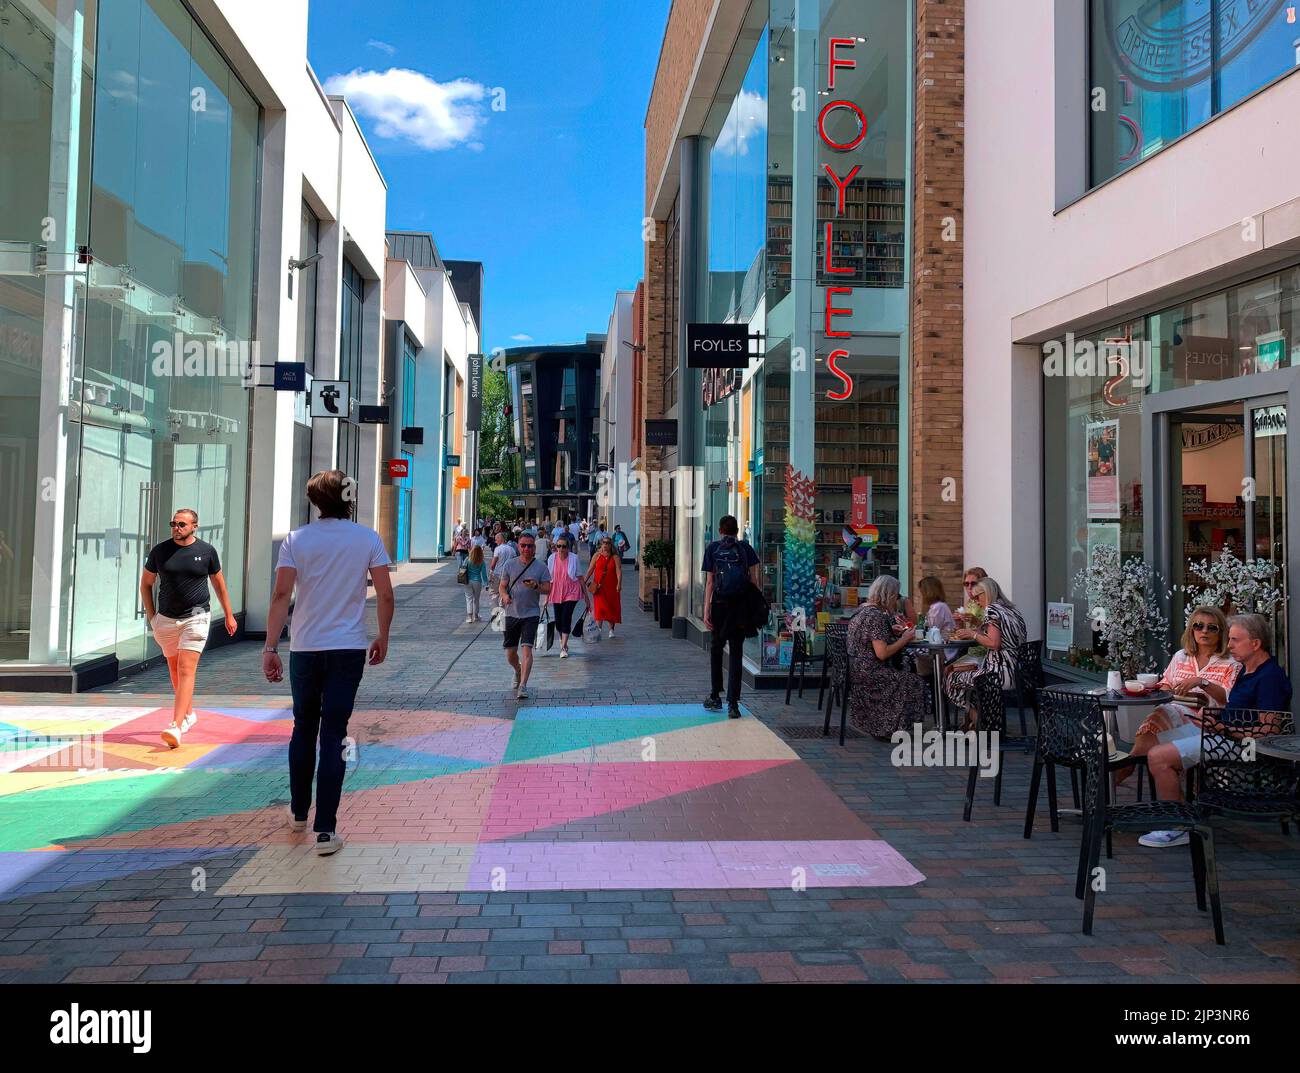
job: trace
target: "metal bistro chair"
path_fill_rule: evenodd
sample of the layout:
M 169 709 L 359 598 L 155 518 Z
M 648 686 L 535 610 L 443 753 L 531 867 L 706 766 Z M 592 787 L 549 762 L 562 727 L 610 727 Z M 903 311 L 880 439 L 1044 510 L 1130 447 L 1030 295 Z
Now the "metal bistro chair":
M 1006 721 L 1005 694 L 1001 686 L 1000 674 L 989 671 L 974 678 L 972 696 L 978 712 L 977 734 L 996 733 L 999 752 L 999 765 L 994 781 L 994 806 L 1001 806 L 1003 756 L 1008 744 L 1005 737 Z M 980 774 L 977 749 L 970 765 L 966 794 L 963 820 L 970 822 L 975 792 Z
M 848 620 L 828 624 L 826 635 L 825 662 L 825 679 L 828 687 L 827 692 L 823 736 L 829 734 L 832 710 L 837 700 L 841 707 L 839 743 L 842 747 L 845 742 L 848 704 L 850 688 L 850 673 L 847 646 Z
M 1270 735 L 1294 733 L 1291 714 L 1242 709 L 1229 709 L 1204 715 L 1201 725 L 1201 760 L 1189 773 L 1194 776 L 1194 795 L 1188 794 L 1198 814 L 1205 818 L 1220 815 L 1259 820 L 1280 821 L 1283 834 L 1290 835 L 1290 822 L 1300 823 L 1300 766 L 1247 751 L 1246 742 Z
M 1048 689 L 1043 695 L 1045 714 L 1054 707 L 1059 697 L 1068 700 L 1071 718 L 1084 742 L 1085 776 L 1084 806 L 1085 820 L 1075 894 L 1084 900 L 1083 934 L 1092 935 L 1096 888 L 1091 879 L 1098 867 L 1103 835 L 1109 845 L 1112 831 L 1184 830 L 1189 833 L 1193 875 L 1198 910 L 1205 910 L 1207 889 L 1217 945 L 1225 945 L 1212 827 L 1203 820 L 1194 806 L 1182 802 L 1154 801 L 1123 805 L 1108 803 L 1106 789 L 1110 766 L 1106 754 L 1105 720 L 1097 697 L 1055 693 Z
M 1070 770 L 1076 808 L 1081 804 L 1077 788 L 1077 776 L 1084 772 L 1091 744 L 1083 742 L 1076 724 L 1081 709 L 1076 702 L 1101 704 L 1096 696 L 1073 694 L 1045 688 L 1039 690 L 1038 734 L 1027 805 L 1023 838 L 1031 839 L 1043 770 L 1047 775 L 1050 830 L 1054 833 L 1059 832 L 1059 811 L 1057 801 L 1056 766 Z M 1151 779 L 1146 757 L 1121 753 L 1114 759 L 1106 757 L 1107 791 L 1108 796 L 1110 773 L 1130 767 L 1137 767 L 1137 800 L 1142 801 L 1144 779 Z M 1109 840 L 1106 855 L 1112 855 Z M 1154 798 L 1154 784 L 1152 780 L 1152 794 Z
M 1039 707 L 1038 692 L 1046 686 L 1042 666 L 1042 641 L 1026 641 L 1017 647 L 1015 662 L 1015 688 L 1006 692 L 1005 701 L 1014 702 L 1018 710 L 1021 734 L 1019 738 L 1012 740 L 1019 745 L 1032 746 L 1033 739 L 1028 736 L 1026 709 L 1033 711 L 1036 725 L 1039 718 Z
M 789 706 L 797 668 L 798 674 L 798 696 L 802 698 L 806 671 L 816 665 L 821 665 L 824 671 L 826 654 L 813 654 L 810 634 L 802 630 L 794 630 L 793 635 L 793 647 L 791 663 L 787 676 L 785 704 Z M 824 694 L 825 682 L 823 673 L 823 681 L 819 691 L 818 706 L 820 710 Z

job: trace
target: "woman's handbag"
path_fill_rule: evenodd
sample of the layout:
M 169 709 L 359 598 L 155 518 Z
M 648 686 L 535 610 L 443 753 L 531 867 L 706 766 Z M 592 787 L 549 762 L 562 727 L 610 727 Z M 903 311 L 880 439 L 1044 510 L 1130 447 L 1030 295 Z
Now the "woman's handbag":
M 459 568 L 457 575 L 457 583 L 461 585 L 466 585 L 469 583 L 468 574 L 468 569 L 465 565 Z

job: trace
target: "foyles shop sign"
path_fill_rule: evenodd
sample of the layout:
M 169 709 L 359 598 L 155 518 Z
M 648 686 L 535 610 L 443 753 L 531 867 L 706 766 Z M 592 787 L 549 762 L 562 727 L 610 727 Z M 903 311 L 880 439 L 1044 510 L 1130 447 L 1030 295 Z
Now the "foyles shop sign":
M 687 366 L 691 368 L 714 369 L 746 369 L 749 363 L 750 337 L 748 325 L 743 323 L 687 323 Z

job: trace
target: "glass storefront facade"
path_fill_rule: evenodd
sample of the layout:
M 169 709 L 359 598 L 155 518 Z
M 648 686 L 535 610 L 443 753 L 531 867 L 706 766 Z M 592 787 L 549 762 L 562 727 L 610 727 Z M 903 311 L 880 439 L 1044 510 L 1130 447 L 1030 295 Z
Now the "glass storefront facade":
M 1300 29 L 1293 0 L 1089 0 L 1091 185 L 1097 185 L 1137 164 L 1191 130 L 1300 65 Z
M 746 653 L 752 667 L 777 674 L 790 663 L 793 632 L 803 621 L 819 642 L 829 621 L 852 613 L 878 573 L 897 574 L 906 562 L 905 504 L 906 464 L 899 447 L 906 401 L 910 112 L 912 9 L 907 1 L 803 0 L 754 5 L 734 53 L 703 134 L 707 145 L 708 268 L 696 306 L 708 321 L 747 323 L 759 355 L 744 373 L 703 370 L 697 398 L 684 399 L 683 421 L 696 421 L 697 463 L 703 474 L 703 510 L 691 523 L 690 616 L 703 620 L 702 553 L 722 514 L 733 513 L 759 554 L 773 617 Z
M 173 0 L 90 0 L 54 5 L 33 0 L 9 0 L 0 28 L 0 285 L 0 469 L 6 493 L 0 512 L 0 661 L 6 666 L 55 667 L 111 655 L 126 666 L 158 654 L 140 607 L 139 576 L 148 547 L 165 538 L 171 510 L 187 506 L 199 513 L 199 536 L 218 548 L 236 613 L 243 609 L 249 421 L 248 370 L 257 361 L 252 340 L 260 109 L 183 5 Z
M 1194 564 L 1218 558 L 1226 547 L 1237 559 L 1268 559 L 1278 568 L 1274 585 L 1287 592 L 1291 541 L 1287 421 L 1293 369 L 1300 364 L 1300 270 L 1293 267 L 1092 333 L 1054 341 L 1044 346 L 1044 589 L 1048 601 L 1066 611 L 1065 630 L 1048 630 L 1047 659 L 1085 673 L 1101 673 L 1108 665 L 1083 597 L 1073 581 L 1099 544 L 1115 544 L 1123 558 L 1144 557 L 1160 575 L 1170 623 L 1167 650 L 1182 633 L 1187 609 L 1179 586 L 1199 581 Z M 1273 615 L 1280 661 L 1287 662 L 1290 611 Z

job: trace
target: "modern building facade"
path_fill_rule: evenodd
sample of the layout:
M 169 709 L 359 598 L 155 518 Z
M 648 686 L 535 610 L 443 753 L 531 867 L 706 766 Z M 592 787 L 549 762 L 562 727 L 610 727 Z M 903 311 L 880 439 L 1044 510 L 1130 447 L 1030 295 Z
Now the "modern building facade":
M 640 468 L 637 435 L 639 416 L 635 410 L 638 349 L 635 319 L 635 291 L 618 291 L 608 324 L 600 368 L 601 412 L 598 463 L 609 476 L 597 476 L 596 514 L 605 520 L 610 530 L 617 524 L 626 533 L 632 550 L 639 547 L 640 508 L 638 498 L 627 495 L 627 481 L 620 482 L 620 474 L 632 475 Z
M 408 281 L 387 262 L 385 180 L 345 100 L 327 95 L 306 62 L 307 1 L 206 0 L 188 6 L 177 0 L 7 0 L 0 25 L 0 421 L 0 689 L 74 690 L 99 684 L 159 657 L 140 605 L 139 576 L 148 547 L 165 538 L 171 511 L 188 506 L 199 513 L 199 535 L 218 548 L 242 635 L 264 631 L 279 540 L 308 519 L 304 485 L 311 472 L 337 465 L 356 480 L 357 520 L 379 527 L 384 507 L 380 476 L 387 426 L 362 420 L 401 395 L 385 378 L 383 340 L 386 276 Z M 312 418 L 308 392 L 275 389 L 275 365 L 301 362 L 308 384 L 341 381 L 349 405 L 335 416 Z M 461 301 L 450 301 L 448 337 L 453 355 L 478 345 Z M 419 339 L 434 339 L 424 318 Z
M 388 234 L 389 255 L 385 315 L 385 383 L 392 421 L 385 429 L 379 529 L 395 561 L 433 561 L 449 551 L 457 521 L 472 523 L 476 498 L 477 425 L 470 421 L 471 355 L 478 355 L 480 334 L 472 299 L 481 317 L 482 264 L 478 262 L 459 262 L 465 282 L 458 294 L 449 265 L 442 259 L 430 233 L 393 231 Z
M 960 507 L 938 476 L 961 473 L 961 3 L 849 0 L 675 0 L 646 117 L 646 212 L 654 227 L 646 248 L 644 421 L 675 424 L 675 435 L 647 425 L 646 470 L 674 475 L 672 495 L 642 502 L 641 540 L 665 535 L 674 541 L 677 627 L 685 635 L 703 637 L 702 554 L 722 514 L 734 514 L 758 551 L 774 614 L 747 652 L 747 671 L 779 675 L 789 663 L 794 630 L 807 627 L 819 641 L 828 622 L 853 612 L 875 575 L 891 572 L 909 586 L 930 572 L 955 583 L 961 571 Z M 689 323 L 745 325 L 752 349 L 745 369 L 691 369 L 686 358 Z
M 1291 2 L 1150 4 L 1129 0 L 967 5 L 965 430 L 964 535 L 968 556 L 1005 582 L 1026 614 L 1032 636 L 1046 637 L 1048 665 L 1068 676 L 1096 675 L 1105 665 L 1076 576 L 1099 544 L 1117 546 L 1123 558 L 1144 558 L 1162 577 L 1159 595 L 1176 638 L 1185 624 L 1180 586 L 1192 578 L 1191 564 L 1230 552 L 1272 562 L 1289 600 L 1274 617 L 1280 660 L 1294 656 L 1300 606 L 1294 598 L 1299 464 L 1286 422 L 1300 400 L 1300 145 L 1289 135 L 1300 100 L 1300 21 Z
M 585 342 L 566 345 L 521 347 L 503 350 L 511 410 L 513 472 L 504 475 L 513 506 L 525 519 L 534 520 L 562 515 L 583 518 L 595 516 L 596 476 L 601 438 L 601 362 L 606 343 L 604 335 L 589 335 Z

